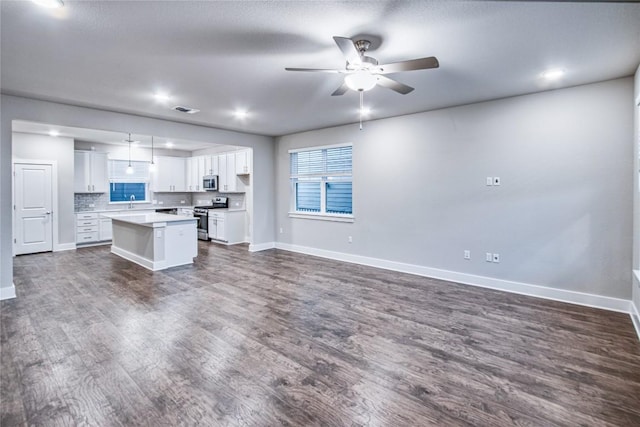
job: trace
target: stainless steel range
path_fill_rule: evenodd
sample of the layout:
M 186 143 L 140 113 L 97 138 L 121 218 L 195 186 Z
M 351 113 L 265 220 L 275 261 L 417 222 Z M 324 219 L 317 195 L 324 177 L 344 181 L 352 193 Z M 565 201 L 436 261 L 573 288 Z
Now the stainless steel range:
M 203 240 L 209 240 L 208 223 L 208 213 L 210 209 L 217 209 L 228 208 L 228 197 L 216 197 L 212 200 L 210 205 L 194 206 L 194 217 L 198 219 L 197 227 L 198 235 L 198 239 Z

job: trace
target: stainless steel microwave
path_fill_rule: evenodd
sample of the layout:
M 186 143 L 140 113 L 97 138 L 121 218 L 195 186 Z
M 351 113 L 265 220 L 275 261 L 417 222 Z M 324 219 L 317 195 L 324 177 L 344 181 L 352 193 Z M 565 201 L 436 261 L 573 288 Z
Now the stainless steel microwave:
M 203 177 L 203 189 L 207 191 L 217 191 L 218 189 L 218 175 L 208 175 Z

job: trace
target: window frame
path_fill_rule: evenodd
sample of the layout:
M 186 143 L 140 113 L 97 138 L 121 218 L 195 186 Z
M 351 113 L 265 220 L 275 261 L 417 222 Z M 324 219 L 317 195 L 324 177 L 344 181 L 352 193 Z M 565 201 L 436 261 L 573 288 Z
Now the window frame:
M 133 203 L 134 204 L 151 204 L 150 179 L 150 174 L 148 167 L 150 162 L 131 160 L 131 163 L 144 163 L 147 170 L 147 175 L 144 179 L 142 178 L 112 177 L 112 171 L 113 169 L 111 164 L 109 164 L 108 171 L 108 178 L 109 188 L 108 195 L 109 199 L 108 204 L 113 205 L 120 205 Z M 111 201 L 111 193 L 112 185 L 118 183 L 143 183 L 145 187 L 145 200 L 125 201 Z M 118 162 L 129 163 L 129 160 L 117 159 L 108 159 L 109 162 Z
M 321 220 L 343 222 L 354 222 L 355 217 L 353 211 L 353 143 L 342 143 L 339 144 L 316 146 L 288 150 L 289 160 L 289 183 L 290 191 L 288 216 L 292 218 L 314 219 Z M 350 173 L 328 173 L 325 171 L 321 173 L 295 175 L 291 173 L 291 155 L 295 153 L 332 149 L 332 148 L 351 147 L 351 160 L 352 164 Z M 350 182 L 352 186 L 351 199 L 352 213 L 326 213 L 327 191 L 327 184 L 332 182 Z M 305 181 L 320 182 L 320 212 L 299 211 L 296 205 L 297 201 L 296 185 L 302 177 Z M 326 158 L 324 158 L 323 162 L 326 167 Z

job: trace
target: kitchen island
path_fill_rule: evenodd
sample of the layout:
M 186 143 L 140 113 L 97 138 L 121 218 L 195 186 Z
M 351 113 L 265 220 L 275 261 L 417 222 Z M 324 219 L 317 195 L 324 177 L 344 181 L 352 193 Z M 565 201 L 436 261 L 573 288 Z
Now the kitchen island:
M 113 214 L 103 213 L 101 216 L 112 219 L 112 241 L 111 252 L 119 256 L 153 271 L 161 270 L 177 266 L 193 263 L 193 259 L 197 256 L 197 218 L 159 213 L 143 214 Z

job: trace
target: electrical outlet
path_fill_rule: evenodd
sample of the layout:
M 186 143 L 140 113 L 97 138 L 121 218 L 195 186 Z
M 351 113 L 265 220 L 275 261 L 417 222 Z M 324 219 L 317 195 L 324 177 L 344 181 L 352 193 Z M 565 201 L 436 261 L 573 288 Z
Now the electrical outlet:
M 283 234 L 283 229 L 281 226 L 279 230 L 280 234 Z
M 352 236 L 348 236 L 348 243 L 352 243 L 353 241 Z
M 493 180 L 493 185 L 496 186 L 500 186 L 501 184 L 501 182 L 500 177 L 494 177 Z
M 495 263 L 499 263 L 500 261 L 500 255 L 496 253 L 493 254 L 493 260 L 491 260 Z
M 155 205 L 159 202 L 156 200 L 152 200 L 152 204 Z
M 471 256 L 470 251 L 468 250 L 464 250 L 464 259 L 469 260 L 470 260 Z
M 486 262 L 492 262 L 493 260 L 493 254 L 491 253 L 486 253 L 486 257 L 485 255 Z
M 492 186 L 493 184 L 493 177 L 486 177 L 486 185 L 488 186 Z
M 158 203 L 159 205 L 163 205 L 164 202 L 163 201 L 159 201 Z
M 181 200 L 180 202 L 181 204 L 185 204 L 186 203 L 185 200 Z
M 88 205 L 90 208 L 96 207 L 94 206 L 96 205 L 92 203 Z

